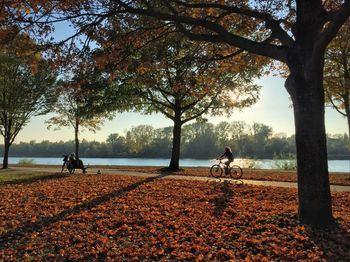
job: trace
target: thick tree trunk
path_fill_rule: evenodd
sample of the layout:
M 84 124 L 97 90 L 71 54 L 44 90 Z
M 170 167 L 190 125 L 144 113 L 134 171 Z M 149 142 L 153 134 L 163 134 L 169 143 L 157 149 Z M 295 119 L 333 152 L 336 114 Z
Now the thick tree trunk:
M 180 113 L 175 113 L 174 125 L 173 130 L 173 142 L 171 160 L 169 165 L 169 169 L 172 170 L 178 170 L 179 168 L 180 153 L 181 139 L 181 131 L 182 125 Z
M 347 115 L 348 130 L 348 147 L 350 150 L 350 115 Z
M 4 148 L 3 163 L 3 169 L 9 168 L 8 167 L 8 162 L 9 154 L 10 144 L 8 140 L 8 139 L 5 138 L 4 141 Z
M 326 135 L 324 121 L 324 94 L 322 82 L 322 65 L 319 66 L 319 70 L 311 70 L 307 71 L 306 68 L 299 65 L 297 69 L 289 76 L 286 82 L 286 87 L 290 94 L 293 101 L 295 124 L 297 158 L 298 182 L 299 212 L 299 219 L 301 223 L 312 225 L 327 225 L 333 222 L 330 190 L 327 157 Z
M 292 99 L 293 103 L 295 126 L 297 158 L 298 188 L 299 210 L 298 208 L 299 219 L 301 223 L 311 225 L 325 226 L 333 223 L 332 209 L 329 180 L 328 168 L 326 135 L 324 119 L 325 109 L 325 101 L 323 83 L 324 47 L 319 41 L 320 32 L 323 30 L 325 13 L 320 0 L 312 0 L 310 1 L 301 1 L 297 2 L 297 20 L 292 29 L 295 38 L 295 42 L 287 51 L 287 62 L 290 72 L 290 74 L 286 82 L 286 88 Z
M 79 159 L 79 123 L 80 122 L 76 121 L 75 132 L 75 153 L 76 159 Z
M 348 127 L 348 149 L 350 149 L 350 111 L 349 98 L 347 95 L 347 98 L 344 103 L 346 115 Z M 350 179 L 350 170 L 349 172 L 348 179 Z M 350 159 L 349 160 L 350 162 Z

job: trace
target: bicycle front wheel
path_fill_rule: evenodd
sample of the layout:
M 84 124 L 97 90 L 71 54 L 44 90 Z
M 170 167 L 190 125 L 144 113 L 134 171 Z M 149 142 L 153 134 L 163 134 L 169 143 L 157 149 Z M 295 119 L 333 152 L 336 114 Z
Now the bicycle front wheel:
M 235 179 L 238 179 L 242 177 L 243 173 L 243 172 L 242 168 L 237 165 L 233 165 L 231 168 L 231 177 Z
M 223 173 L 223 171 L 221 167 L 219 166 L 221 165 L 215 164 L 211 167 L 210 172 L 211 176 L 215 177 L 216 178 L 221 177 Z

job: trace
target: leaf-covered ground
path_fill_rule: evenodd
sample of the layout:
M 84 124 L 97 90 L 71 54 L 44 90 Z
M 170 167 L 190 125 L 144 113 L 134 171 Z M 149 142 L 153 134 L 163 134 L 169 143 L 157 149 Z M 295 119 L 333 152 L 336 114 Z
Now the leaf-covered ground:
M 201 261 L 226 261 L 230 259 L 237 261 L 294 261 L 298 260 L 313 261 L 345 261 L 350 259 L 350 193 L 341 193 L 333 194 L 333 209 L 337 224 L 325 230 L 313 229 L 299 225 L 296 216 L 297 207 L 296 190 L 283 188 L 259 187 L 226 183 L 187 181 L 167 179 L 161 179 L 162 175 L 152 178 L 123 177 L 105 174 L 103 175 L 80 175 L 16 184 L 0 184 L 0 261 L 78 260 L 83 261 L 95 260 L 156 261 L 192 260 Z
M 268 181 L 273 181 L 296 182 L 297 180 L 297 176 L 295 171 L 285 171 L 261 169 L 243 169 L 243 179 L 248 179 Z M 178 175 L 193 176 L 210 177 L 209 168 L 187 168 L 187 167 L 182 170 L 177 172 L 167 172 L 170 174 Z M 140 166 L 142 167 L 132 166 L 120 166 L 118 167 L 114 167 L 120 170 L 125 170 L 139 172 L 160 173 L 164 173 L 164 169 L 157 167 L 148 167 Z M 330 173 L 330 183 L 334 185 L 350 185 L 349 173 Z

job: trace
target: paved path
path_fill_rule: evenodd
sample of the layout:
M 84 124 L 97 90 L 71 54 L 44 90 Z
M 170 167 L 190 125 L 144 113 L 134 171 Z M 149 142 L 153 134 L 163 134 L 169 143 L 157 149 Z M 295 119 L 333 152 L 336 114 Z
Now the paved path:
M 240 184 L 257 185 L 278 187 L 297 188 L 297 183 L 293 182 L 287 182 L 267 181 L 243 179 L 236 180 L 228 178 L 223 178 L 219 179 L 208 177 L 193 176 L 175 175 L 166 175 L 161 179 L 171 179 L 190 180 L 222 182 L 225 181 L 229 181 L 232 183 Z M 95 167 L 94 168 L 90 168 L 86 171 L 90 174 L 96 174 L 100 170 L 101 173 L 118 175 L 127 176 L 152 177 L 159 176 L 160 174 L 140 172 L 130 171 L 126 171 L 115 169 L 109 169 L 107 168 L 99 169 Z M 36 166 L 34 167 L 12 167 L 11 170 L 26 171 L 32 171 L 56 173 L 60 171 L 60 167 L 40 167 Z M 350 192 L 350 186 L 331 185 L 331 192 Z M 76 170 L 76 173 L 81 173 L 81 170 Z

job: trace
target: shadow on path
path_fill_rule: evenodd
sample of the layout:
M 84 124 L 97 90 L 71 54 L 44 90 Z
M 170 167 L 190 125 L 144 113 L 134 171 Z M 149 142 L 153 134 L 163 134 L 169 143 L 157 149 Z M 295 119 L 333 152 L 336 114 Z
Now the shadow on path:
M 221 196 L 214 199 L 215 208 L 214 209 L 214 214 L 216 217 L 220 217 L 223 213 L 224 211 L 227 207 L 231 198 L 232 198 L 233 194 L 233 192 L 229 186 L 230 182 L 228 180 L 224 180 L 224 181 L 221 188 L 222 194 Z
M 9 231 L 4 234 L 0 235 L 0 246 L 10 246 L 12 241 L 18 240 L 26 236 L 27 234 L 39 231 L 49 225 L 57 222 L 65 218 L 70 215 L 75 214 L 88 210 L 108 201 L 113 198 L 121 196 L 123 194 L 131 191 L 146 183 L 149 183 L 155 180 L 168 176 L 168 174 L 160 174 L 160 175 L 149 177 L 138 182 L 131 184 L 127 186 L 113 191 L 109 193 L 95 198 L 91 200 L 73 207 L 65 210 L 53 216 L 43 217 L 39 219 L 35 222 L 27 223 L 20 227 Z

